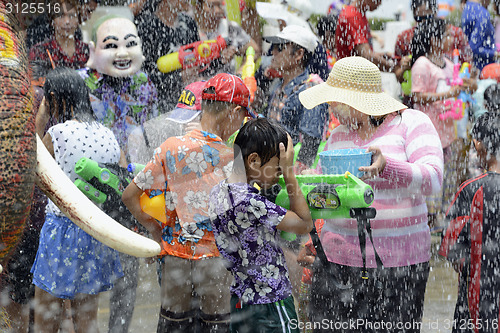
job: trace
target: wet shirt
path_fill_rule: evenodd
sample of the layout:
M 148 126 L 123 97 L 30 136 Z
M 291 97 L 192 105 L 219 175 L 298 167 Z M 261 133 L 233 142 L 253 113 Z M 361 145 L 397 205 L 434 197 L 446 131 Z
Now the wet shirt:
M 278 241 L 279 233 L 276 227 L 282 220 L 286 213 L 286 209 L 276 205 L 259 194 L 258 190 L 246 183 L 229 183 L 223 181 L 211 191 L 210 211 L 212 223 L 216 237 L 217 246 L 234 278 L 231 288 L 231 293 L 247 304 L 266 304 L 285 299 L 291 295 L 291 286 L 283 252 L 280 247 Z
M 339 15 L 336 31 L 335 43 L 337 55 L 337 60 L 355 55 L 354 48 L 356 45 L 368 43 L 372 49 L 372 38 L 368 22 L 366 16 L 353 6 L 348 6 L 343 7 L 344 8 Z
M 373 245 L 367 239 L 366 252 L 367 267 L 376 268 L 373 246 L 375 247 L 385 267 L 398 267 L 412 265 L 429 261 L 431 241 L 430 232 L 427 222 L 427 213 L 426 196 L 441 191 L 443 175 L 443 155 L 438 134 L 428 116 L 418 110 L 406 109 L 399 115 L 389 114 L 370 139 L 360 138 L 357 132 L 344 125 L 340 125 L 333 130 L 325 146 L 325 150 L 348 148 L 366 149 L 371 146 L 378 146 L 386 158 L 386 165 L 382 173 L 377 177 L 366 181 L 373 189 L 375 199 L 372 206 L 377 210 L 376 217 L 370 221 L 373 235 Z M 321 240 L 328 260 L 338 264 L 357 267 L 363 267 L 356 219 L 326 219 L 321 234 Z
M 159 147 L 155 151 L 152 159 L 140 173 L 135 177 L 134 183 L 150 197 L 161 195 L 165 196 L 165 204 L 166 222 L 160 222 L 162 229 L 161 255 L 171 255 L 186 259 L 198 259 L 219 256 L 209 218 L 208 209 L 209 196 L 211 189 L 229 174 L 232 166 L 233 150 L 225 145 L 219 137 L 206 131 L 194 130 L 184 136 L 170 137 Z
M 482 322 L 486 332 L 497 332 L 496 327 L 491 327 L 491 323 L 498 322 L 500 310 L 500 280 L 498 276 L 498 270 L 500 266 L 500 246 L 498 241 L 500 233 L 500 173 L 488 172 L 461 184 L 448 210 L 446 218 L 449 224 L 441 244 L 439 254 L 453 261 L 463 261 L 460 277 L 459 292 L 455 314 L 455 318 L 459 323 L 465 321 Z M 485 323 L 490 324 L 488 329 Z
M 279 79 L 271 93 L 267 109 L 265 113 L 266 117 L 277 120 L 287 131 L 291 136 L 295 145 L 300 141 L 300 133 L 306 134 L 312 137 L 321 139 L 327 123 L 328 117 L 328 106 L 326 103 L 318 105 L 312 109 L 306 109 L 301 103 L 299 99 L 299 93 L 313 86 L 323 82 L 319 76 L 315 74 L 311 74 L 306 70 L 295 78 L 285 86 L 283 86 L 283 79 Z
M 495 53 L 496 49 L 495 42 L 495 29 L 491 21 L 491 18 L 488 10 L 479 3 L 468 1 L 465 6 L 462 13 L 461 23 L 464 32 L 468 38 L 469 44 L 473 53 L 473 61 L 475 66 L 481 71 L 485 65 L 495 62 Z
M 111 129 L 115 135 L 121 147 L 129 160 L 129 140 L 133 132 L 138 134 L 143 132 L 133 131 L 136 129 L 141 129 L 144 122 L 158 115 L 156 104 L 157 93 L 155 87 L 144 72 L 140 71 L 130 77 L 119 79 L 109 77 L 99 73 L 95 69 L 85 68 L 78 71 L 86 83 L 90 90 L 90 98 L 93 110 L 98 121 Z
M 179 14 L 173 27 L 166 26 L 156 15 L 148 14 L 143 12 L 137 18 L 137 29 L 143 45 L 142 47 L 145 60 L 143 67 L 148 74 L 158 90 L 160 113 L 165 113 L 173 110 L 184 87 L 180 70 L 169 73 L 161 73 L 157 67 L 157 60 L 163 56 L 178 51 L 181 46 L 195 42 L 199 40 L 197 24 L 192 17 L 182 13 Z
M 52 61 L 55 67 L 66 67 L 76 69 L 84 68 L 89 56 L 89 50 L 87 44 L 78 39 L 75 39 L 75 53 L 70 57 L 65 53 L 53 36 L 52 38 L 44 42 L 35 45 L 30 49 L 29 56 L 30 63 L 35 64 L 47 71 L 52 69 Z
M 445 59 L 446 66 L 443 69 L 437 66 L 424 56 L 422 56 L 417 59 L 412 67 L 412 93 L 418 92 L 422 93 L 429 92 L 433 93 L 446 92 L 451 88 L 446 81 L 453 79 L 453 63 L 447 59 Z M 424 105 L 415 103 L 413 107 L 418 110 L 422 111 L 429 116 L 437 131 L 440 137 L 443 149 L 450 146 L 452 142 L 456 140 L 457 136 L 455 128 L 455 121 L 450 117 L 444 120 L 438 118 L 450 109 L 445 106 L 445 101 L 437 101 Z

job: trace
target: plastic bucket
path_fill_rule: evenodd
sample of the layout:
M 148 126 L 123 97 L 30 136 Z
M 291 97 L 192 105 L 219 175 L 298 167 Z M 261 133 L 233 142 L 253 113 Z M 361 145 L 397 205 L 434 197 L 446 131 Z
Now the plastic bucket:
M 358 171 L 359 167 L 371 165 L 371 160 L 372 152 L 366 152 L 366 149 L 338 149 L 334 150 L 322 151 L 319 155 L 323 174 L 343 174 L 347 171 L 359 178 L 363 176 L 364 172 Z

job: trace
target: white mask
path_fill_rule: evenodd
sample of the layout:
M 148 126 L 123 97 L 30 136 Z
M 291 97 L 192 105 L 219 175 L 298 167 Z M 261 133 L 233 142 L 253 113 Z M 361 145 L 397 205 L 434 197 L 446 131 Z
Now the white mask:
M 96 33 L 96 44 L 90 42 L 89 46 L 90 54 L 87 66 L 112 77 L 124 77 L 132 75 L 139 71 L 145 58 L 142 52 L 142 44 L 137 32 L 136 24 L 125 18 L 112 18 L 101 24 Z

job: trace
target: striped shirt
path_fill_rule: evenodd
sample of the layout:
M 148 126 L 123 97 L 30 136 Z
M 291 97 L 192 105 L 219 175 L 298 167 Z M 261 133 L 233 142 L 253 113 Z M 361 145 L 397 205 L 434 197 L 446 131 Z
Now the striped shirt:
M 324 150 L 347 148 L 367 148 L 374 145 L 380 148 L 387 161 L 385 169 L 379 177 L 366 181 L 374 190 L 375 200 L 372 206 L 376 208 L 378 214 L 371 222 L 373 236 L 376 249 L 386 267 L 398 267 L 427 262 L 430 258 L 430 233 L 427 223 L 427 211 L 425 196 L 439 191 L 442 185 L 443 169 L 443 155 L 439 136 L 428 116 L 417 110 L 407 109 L 402 112 L 401 116 L 394 114 L 389 115 L 371 138 L 364 140 L 355 132 L 343 124 L 333 130 Z M 356 219 L 331 219 L 326 221 L 321 236 L 322 243 L 329 260 L 338 264 L 361 267 L 362 260 L 358 237 Z M 376 267 L 375 258 L 372 243 L 367 239 L 366 261 L 368 267 Z

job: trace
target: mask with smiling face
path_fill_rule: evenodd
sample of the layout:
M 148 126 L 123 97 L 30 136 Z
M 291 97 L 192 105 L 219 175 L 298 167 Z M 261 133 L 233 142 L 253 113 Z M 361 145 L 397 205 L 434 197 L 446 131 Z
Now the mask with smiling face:
M 127 18 L 113 17 L 114 18 L 105 19 L 101 24 L 96 27 L 92 40 L 89 44 L 89 58 L 87 66 L 111 77 L 126 77 L 134 74 L 140 70 L 144 59 L 142 51 L 142 44 L 137 32 L 135 24 Z

